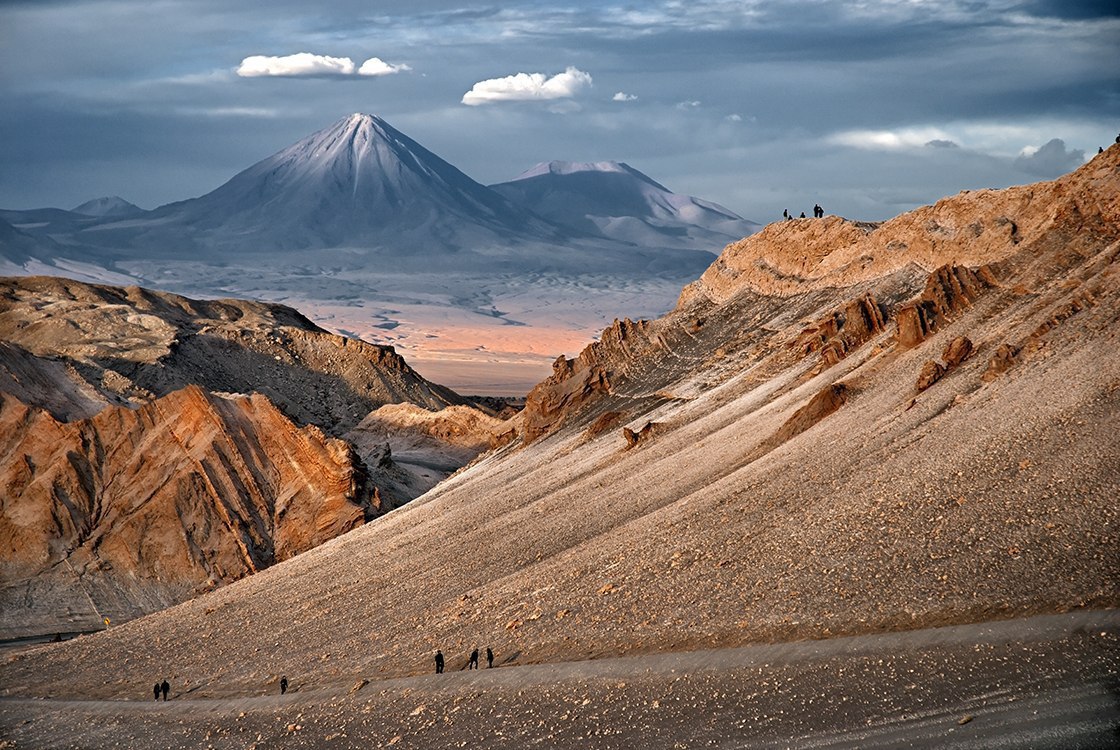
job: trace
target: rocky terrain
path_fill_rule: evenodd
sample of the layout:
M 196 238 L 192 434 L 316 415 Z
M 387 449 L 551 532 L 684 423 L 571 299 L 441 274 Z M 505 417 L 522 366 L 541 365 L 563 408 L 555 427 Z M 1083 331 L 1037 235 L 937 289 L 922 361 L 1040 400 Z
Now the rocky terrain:
M 412 499 L 490 447 L 497 421 L 470 406 L 458 405 L 445 417 L 433 416 L 423 446 L 381 431 L 373 444 L 370 413 L 389 404 L 406 403 L 418 425 L 432 409 L 464 401 L 455 393 L 422 379 L 390 348 L 326 333 L 289 307 L 234 300 L 201 301 L 143 289 L 92 285 L 55 277 L 0 278 L 0 464 L 0 570 L 0 639 L 46 633 L 85 631 L 162 608 L 295 555 Z M 337 438 L 364 424 L 351 443 Z M 392 448 L 408 461 L 394 462 Z
M 376 474 L 380 495 L 395 508 L 421 495 L 480 455 L 513 439 L 515 430 L 505 420 L 492 416 L 472 406 L 460 405 L 450 406 L 438 411 L 427 410 L 411 404 L 387 404 L 372 412 L 358 425 L 344 436 L 357 450 Z
M 375 489 L 351 446 L 312 427 L 298 428 L 262 396 L 219 397 L 192 385 L 137 408 L 109 407 L 88 418 L 65 423 L 0 392 L 0 483 L 5 497 L 0 517 L 0 568 L 5 585 L 0 590 L 0 638 L 53 631 L 66 633 L 101 628 L 103 618 L 121 622 L 240 578 L 295 555 L 358 526 L 382 510 L 373 504 Z
M 334 436 L 348 431 L 371 411 L 387 403 L 408 402 L 435 409 L 464 400 L 451 391 L 422 379 L 393 349 L 326 332 L 288 306 L 239 300 L 196 300 L 165 292 L 84 283 L 58 277 L 0 277 L 0 339 L 14 355 L 0 360 L 0 380 L 10 391 L 26 380 L 27 356 L 13 352 L 18 347 L 35 356 L 54 387 L 24 387 L 19 393 L 32 405 L 50 408 L 54 399 L 77 402 L 54 405 L 56 418 L 87 416 L 103 404 L 138 404 L 193 384 L 214 392 L 262 393 L 299 425 L 315 424 Z
M 663 319 L 615 324 L 577 358 L 556 360 L 554 375 L 530 393 L 518 438 L 440 484 L 415 502 L 271 569 L 165 611 L 89 637 L 14 654 L 0 666 L 7 696 L 118 700 L 144 696 L 154 675 L 170 672 L 194 700 L 257 694 L 284 673 L 309 692 L 292 703 L 316 717 L 323 700 L 367 679 L 395 694 L 395 681 L 427 672 L 436 647 L 449 654 L 448 671 L 460 670 L 471 647 L 493 645 L 503 667 L 559 663 L 925 629 L 1120 606 L 1120 356 L 1120 150 L 1117 145 L 1060 180 L 997 192 L 965 193 L 876 226 L 834 218 L 783 222 L 729 248 Z M 1101 712 L 1115 719 L 1115 643 L 1105 627 L 1099 649 L 1083 652 L 1085 630 L 1074 629 L 1052 640 L 1056 663 L 1076 664 Z M 880 683 L 837 683 L 837 692 L 811 696 L 816 717 L 828 700 L 880 690 L 902 696 L 894 711 L 923 711 L 906 691 L 935 679 L 909 661 Z M 1012 674 L 1033 674 L 1029 654 L 1007 652 L 996 661 L 978 705 L 991 706 Z M 571 692 L 544 690 L 533 719 L 605 709 L 592 694 L 570 703 Z M 710 685 L 703 714 L 726 722 L 737 710 L 714 697 L 741 680 Z M 485 704 L 481 679 L 451 689 L 471 706 Z M 666 701 L 683 675 L 665 676 L 642 699 Z M 719 737 L 678 730 L 685 746 L 711 746 Z M 393 725 L 412 745 L 432 725 Z M 350 723 L 342 730 L 381 740 L 381 728 Z M 759 670 L 757 692 L 788 689 Z M 971 665 L 984 648 L 973 643 L 960 651 Z M 497 722 L 477 730 L 502 745 Z M 433 720 L 454 724 L 451 702 Z M 647 737 L 638 716 L 628 739 Z M 948 714 L 925 714 L 947 730 Z M 1044 690 L 1018 681 L 1024 697 Z

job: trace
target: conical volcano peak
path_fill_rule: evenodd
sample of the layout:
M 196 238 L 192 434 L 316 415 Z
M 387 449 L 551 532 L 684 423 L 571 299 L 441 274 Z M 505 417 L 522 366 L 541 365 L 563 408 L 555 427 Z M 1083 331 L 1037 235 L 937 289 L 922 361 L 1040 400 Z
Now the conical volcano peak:
M 344 117 L 246 169 L 218 189 L 198 199 L 164 209 L 189 225 L 203 223 L 216 244 L 235 246 L 251 235 L 256 243 L 281 248 L 359 246 L 372 247 L 461 246 L 480 241 L 490 244 L 534 238 L 553 238 L 559 230 L 513 206 L 506 199 L 473 180 L 377 116 L 358 112 Z

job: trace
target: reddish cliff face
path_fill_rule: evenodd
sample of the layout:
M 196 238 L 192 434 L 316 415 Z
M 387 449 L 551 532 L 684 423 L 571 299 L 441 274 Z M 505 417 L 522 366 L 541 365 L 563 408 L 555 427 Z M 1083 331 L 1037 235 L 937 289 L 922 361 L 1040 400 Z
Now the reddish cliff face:
M 95 627 L 108 612 L 117 620 L 158 609 L 305 551 L 413 498 L 478 454 L 484 447 L 455 445 L 435 466 L 421 456 L 415 468 L 367 440 L 360 453 L 349 443 L 327 437 L 345 435 L 372 411 L 392 403 L 423 412 L 463 401 L 456 393 L 423 379 L 391 348 L 324 332 L 290 307 L 239 300 L 203 301 L 135 287 L 119 288 L 48 277 L 0 279 L 0 500 L 0 570 L 4 572 L 0 603 L 0 632 L 14 635 Z M 224 399 L 214 393 L 254 395 Z
M 37 624 L 41 632 L 77 630 L 96 626 L 104 616 L 117 621 L 242 577 L 307 550 L 360 525 L 375 513 L 370 504 L 372 490 L 361 463 L 347 443 L 326 436 L 316 427 L 298 428 L 262 396 L 222 398 L 192 386 L 135 409 L 108 407 L 92 418 L 64 423 L 5 394 L 0 394 L 0 546 L 5 585 L 0 594 L 4 609 L 3 632 L 14 635 Z M 52 590 L 44 597 L 34 595 L 49 586 Z

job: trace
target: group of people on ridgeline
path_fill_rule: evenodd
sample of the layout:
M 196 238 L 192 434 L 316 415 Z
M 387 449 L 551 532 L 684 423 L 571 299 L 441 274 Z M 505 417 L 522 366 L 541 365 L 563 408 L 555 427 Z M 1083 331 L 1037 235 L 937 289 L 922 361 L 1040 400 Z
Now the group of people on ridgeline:
M 479 669 L 479 652 L 478 648 L 474 648 L 469 656 L 467 664 L 464 668 L 469 669 Z M 437 674 L 443 674 L 445 665 L 445 658 L 441 650 L 436 649 L 435 658 L 435 666 Z M 489 645 L 486 649 L 486 657 L 488 664 L 488 668 L 493 668 L 494 654 Z
M 813 218 L 824 218 L 824 210 L 819 204 L 815 204 L 813 208 Z M 783 209 L 783 218 L 786 220 L 793 220 L 794 216 L 788 212 L 788 209 Z M 806 219 L 806 214 L 802 211 L 799 218 Z

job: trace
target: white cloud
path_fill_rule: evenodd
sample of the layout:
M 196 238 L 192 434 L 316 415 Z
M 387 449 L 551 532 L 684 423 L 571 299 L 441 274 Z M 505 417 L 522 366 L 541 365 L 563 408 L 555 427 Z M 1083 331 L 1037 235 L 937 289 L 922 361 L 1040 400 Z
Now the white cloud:
M 701 106 L 701 102 L 697 100 L 689 100 L 680 102 L 675 105 L 677 109 L 684 110 L 695 108 Z
M 355 72 L 355 65 L 349 57 L 338 58 L 302 52 L 285 56 L 268 56 L 258 55 L 246 57 L 235 72 L 241 77 L 350 75 Z
M 858 130 L 846 131 L 834 134 L 828 138 L 829 143 L 865 150 L 888 151 L 895 151 L 918 148 L 936 140 L 953 140 L 945 132 L 937 128 L 926 127 L 895 130 Z
M 585 88 L 592 85 L 592 75 L 569 66 L 565 72 L 549 77 L 542 73 L 525 74 L 521 73 L 501 78 L 485 80 L 475 83 L 471 90 L 463 96 L 462 103 L 471 106 L 503 101 L 549 100 L 569 98 L 573 97 Z
M 410 66 L 406 64 L 394 64 L 386 63 L 377 57 L 373 57 L 366 60 L 357 71 L 359 75 L 366 76 L 381 76 L 390 75 L 411 70 Z
M 270 108 L 248 107 L 178 107 L 174 111 L 189 116 L 201 116 L 219 118 L 229 117 L 238 118 L 275 118 L 281 114 L 278 110 Z
M 613 101 L 620 102 L 628 102 L 635 101 L 639 98 L 635 95 L 634 95 L 619 91 L 612 98 Z
M 743 119 L 742 116 L 736 113 L 732 113 L 734 114 L 727 115 L 725 119 L 730 122 L 736 122 L 734 123 L 742 122 Z

